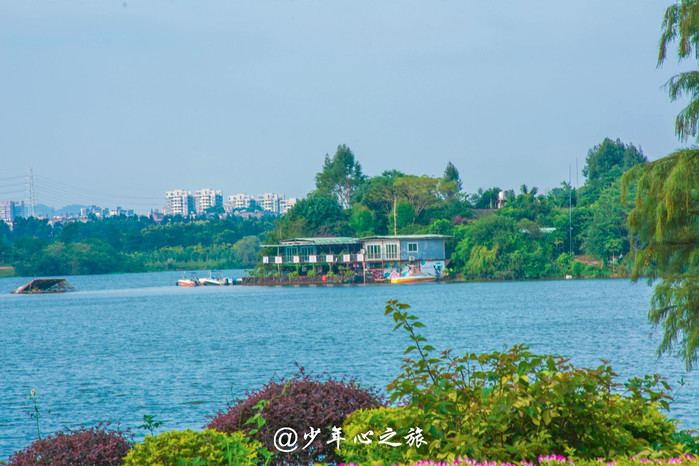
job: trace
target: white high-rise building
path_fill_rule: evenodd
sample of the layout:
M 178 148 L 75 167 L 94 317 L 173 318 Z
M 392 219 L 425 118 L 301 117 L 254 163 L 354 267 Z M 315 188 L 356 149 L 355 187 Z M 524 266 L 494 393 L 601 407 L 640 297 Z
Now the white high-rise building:
M 227 211 L 230 211 L 249 208 L 255 205 L 256 203 L 255 197 L 250 195 L 241 193 L 241 194 L 232 195 L 228 197 L 226 205 Z
M 287 199 L 282 199 L 280 202 L 280 213 L 283 214 L 287 213 L 298 201 L 298 198 L 291 198 Z
M 182 190 L 175 190 L 166 192 L 166 198 L 165 213 L 168 215 L 181 215 L 186 217 L 195 212 L 194 198 L 189 191 Z
M 256 201 L 257 203 L 263 210 L 275 213 L 280 213 L 280 204 L 284 199 L 284 195 L 280 195 L 273 193 L 265 193 L 257 196 Z
M 202 214 L 206 212 L 206 210 L 212 207 L 219 206 L 223 207 L 223 199 L 222 190 L 203 189 L 195 192 L 193 196 L 195 200 L 195 205 L 197 214 Z

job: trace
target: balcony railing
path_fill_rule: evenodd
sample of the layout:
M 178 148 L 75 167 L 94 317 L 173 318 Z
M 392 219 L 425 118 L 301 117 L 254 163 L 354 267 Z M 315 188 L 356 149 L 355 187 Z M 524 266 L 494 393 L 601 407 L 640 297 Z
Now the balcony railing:
M 277 265 L 296 264 L 313 264 L 336 263 L 347 263 L 362 262 L 366 259 L 363 254 L 340 254 L 336 255 L 330 254 L 318 254 L 316 255 L 305 255 L 283 256 L 263 256 L 263 264 L 273 264 Z

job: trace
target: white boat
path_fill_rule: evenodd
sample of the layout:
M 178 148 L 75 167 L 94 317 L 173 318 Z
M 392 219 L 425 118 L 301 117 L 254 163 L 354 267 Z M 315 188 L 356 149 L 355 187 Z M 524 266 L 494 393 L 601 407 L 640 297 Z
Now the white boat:
M 225 286 L 233 284 L 232 280 L 215 275 L 210 271 L 208 278 L 199 278 L 198 280 L 200 285 L 205 286 Z

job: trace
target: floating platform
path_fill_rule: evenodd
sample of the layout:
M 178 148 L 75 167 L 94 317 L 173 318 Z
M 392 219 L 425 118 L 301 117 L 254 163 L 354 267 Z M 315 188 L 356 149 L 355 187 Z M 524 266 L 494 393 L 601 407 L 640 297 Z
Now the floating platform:
M 74 287 L 67 282 L 65 278 L 37 278 L 11 292 L 13 294 L 28 294 L 51 293 L 58 293 L 70 291 L 76 291 Z

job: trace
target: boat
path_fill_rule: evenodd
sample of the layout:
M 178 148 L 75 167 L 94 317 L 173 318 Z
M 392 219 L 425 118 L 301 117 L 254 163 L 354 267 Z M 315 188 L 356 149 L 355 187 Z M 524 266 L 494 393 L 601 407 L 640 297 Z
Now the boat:
M 57 293 L 69 291 L 75 291 L 75 288 L 63 278 L 37 278 L 11 292 L 13 294 L 28 294 L 51 293 Z
M 232 280 L 215 275 L 211 270 L 208 278 L 199 278 L 199 284 L 203 286 L 227 286 L 233 284 Z
M 397 276 L 390 279 L 390 282 L 393 284 L 412 283 L 419 282 L 428 282 L 437 280 L 437 276 L 419 275 L 411 275 L 409 276 Z
M 178 280 L 176 284 L 179 286 L 189 287 L 198 286 L 200 285 L 200 282 L 198 278 L 194 276 L 189 277 L 183 276 L 183 278 Z

